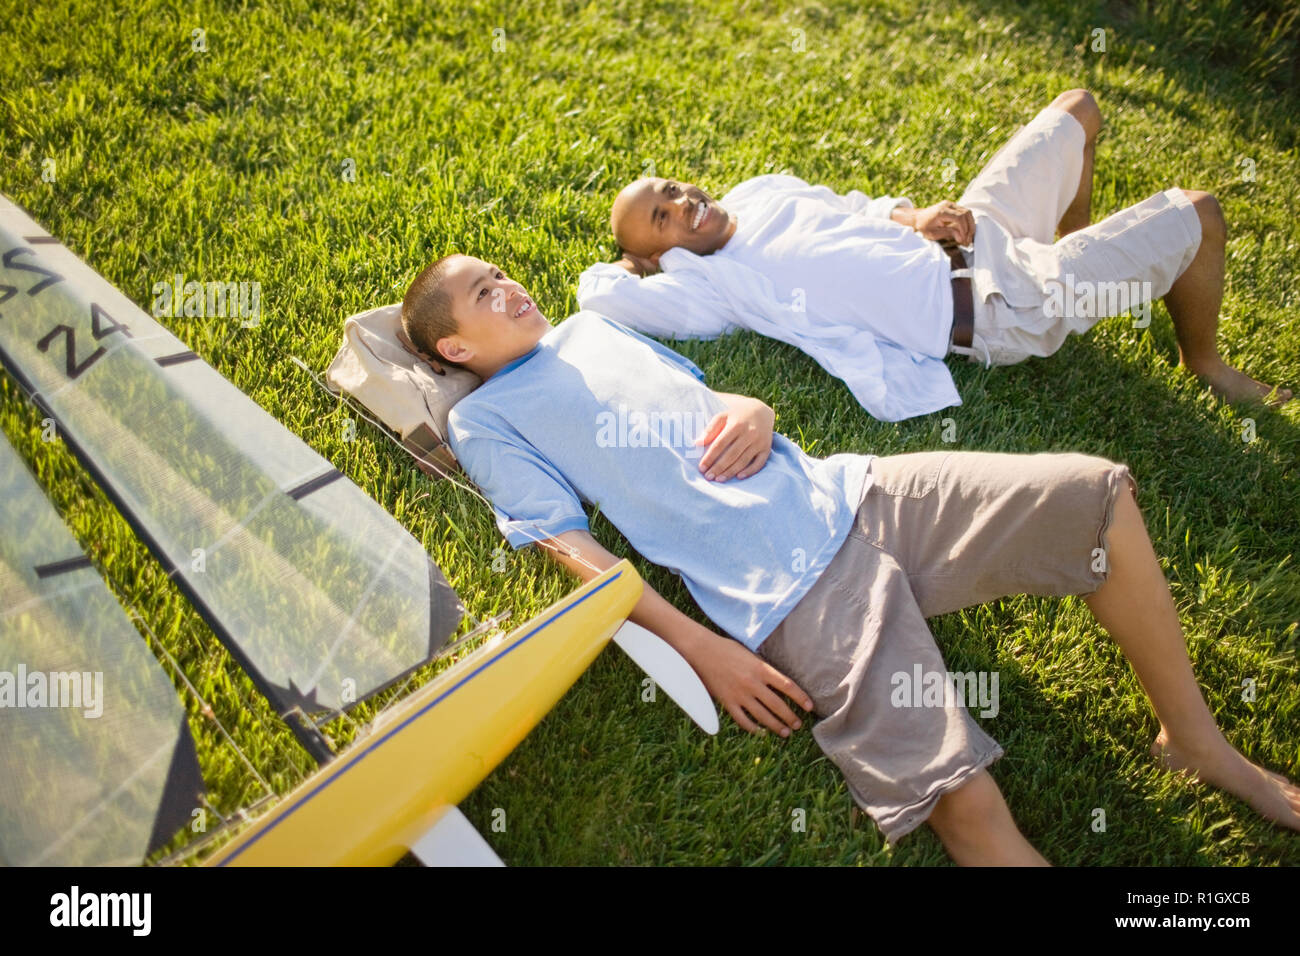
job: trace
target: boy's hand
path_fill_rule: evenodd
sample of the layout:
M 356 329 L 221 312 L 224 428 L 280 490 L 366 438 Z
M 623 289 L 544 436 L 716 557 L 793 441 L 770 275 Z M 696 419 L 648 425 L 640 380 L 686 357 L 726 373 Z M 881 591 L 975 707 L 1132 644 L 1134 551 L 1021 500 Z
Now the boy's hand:
M 698 466 L 709 480 L 725 481 L 732 477 L 746 478 L 762 469 L 771 452 L 775 415 L 774 410 L 759 400 L 743 396 L 719 395 L 728 406 L 726 411 L 718 413 L 710 422 L 704 434 L 695 442 L 696 446 L 709 445 Z
M 794 682 L 737 641 L 714 634 L 717 639 L 706 643 L 692 654 L 690 662 L 711 694 L 721 700 L 727 711 L 741 728 L 752 733 L 761 732 L 764 727 L 787 738 L 792 730 L 800 729 L 802 723 L 780 694 L 787 695 L 807 711 L 812 712 L 813 702 Z

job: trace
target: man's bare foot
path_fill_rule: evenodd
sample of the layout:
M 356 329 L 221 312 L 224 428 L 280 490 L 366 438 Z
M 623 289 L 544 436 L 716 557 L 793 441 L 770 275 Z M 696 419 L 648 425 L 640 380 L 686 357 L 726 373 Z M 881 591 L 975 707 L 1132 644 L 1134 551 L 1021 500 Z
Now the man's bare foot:
M 1219 360 L 1213 365 L 1202 368 L 1195 368 L 1188 366 L 1203 382 L 1210 385 L 1215 392 L 1229 401 L 1251 401 L 1262 402 L 1272 407 L 1280 407 L 1294 396 L 1290 389 L 1272 386 L 1256 380 Z
M 1223 789 L 1245 801 L 1264 817 L 1283 826 L 1300 831 L 1300 788 L 1286 778 L 1249 761 L 1222 738 L 1212 751 L 1202 755 L 1178 746 L 1171 741 L 1166 730 L 1162 728 L 1151 748 L 1151 754 L 1170 770 L 1183 772 L 1198 780 Z

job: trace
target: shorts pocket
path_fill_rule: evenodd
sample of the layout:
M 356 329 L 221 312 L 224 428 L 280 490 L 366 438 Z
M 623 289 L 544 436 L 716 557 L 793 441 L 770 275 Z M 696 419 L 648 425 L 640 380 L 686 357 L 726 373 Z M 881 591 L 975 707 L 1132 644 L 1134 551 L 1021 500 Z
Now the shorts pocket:
M 876 458 L 873 462 L 871 494 L 882 494 L 894 497 L 923 498 L 932 493 L 937 486 L 941 471 L 953 452 L 924 452 Z

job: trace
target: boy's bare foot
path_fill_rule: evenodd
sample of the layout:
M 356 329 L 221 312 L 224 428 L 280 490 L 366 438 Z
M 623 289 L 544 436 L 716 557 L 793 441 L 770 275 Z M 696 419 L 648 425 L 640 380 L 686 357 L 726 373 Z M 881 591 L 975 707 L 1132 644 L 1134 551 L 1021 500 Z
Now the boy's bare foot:
M 1210 385 L 1215 392 L 1229 401 L 1257 401 L 1273 407 L 1280 407 L 1294 396 L 1290 389 L 1272 386 L 1254 379 L 1221 361 L 1207 368 L 1189 368 L 1204 382 Z
M 1169 769 L 1186 773 L 1199 780 L 1225 790 L 1242 799 L 1268 820 L 1300 831 L 1300 788 L 1283 776 L 1269 771 L 1247 759 L 1223 739 L 1213 750 L 1202 755 L 1172 742 L 1163 727 L 1151 747 L 1151 754 Z

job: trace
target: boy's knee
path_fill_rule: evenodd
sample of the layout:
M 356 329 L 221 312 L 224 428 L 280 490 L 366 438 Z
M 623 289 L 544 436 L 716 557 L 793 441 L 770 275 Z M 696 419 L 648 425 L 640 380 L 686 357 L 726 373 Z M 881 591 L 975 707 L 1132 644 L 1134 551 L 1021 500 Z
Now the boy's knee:
M 927 821 L 937 833 L 953 835 L 969 831 L 971 827 L 987 826 L 990 820 L 1004 814 L 1009 818 L 1009 812 L 999 789 L 986 767 L 981 769 L 969 777 L 961 787 L 944 793 L 937 802 Z
M 1096 137 L 1102 125 L 1102 117 L 1100 109 L 1094 97 L 1088 90 L 1080 88 L 1067 91 L 1059 95 L 1050 104 L 1071 114 L 1082 126 L 1089 142 Z

